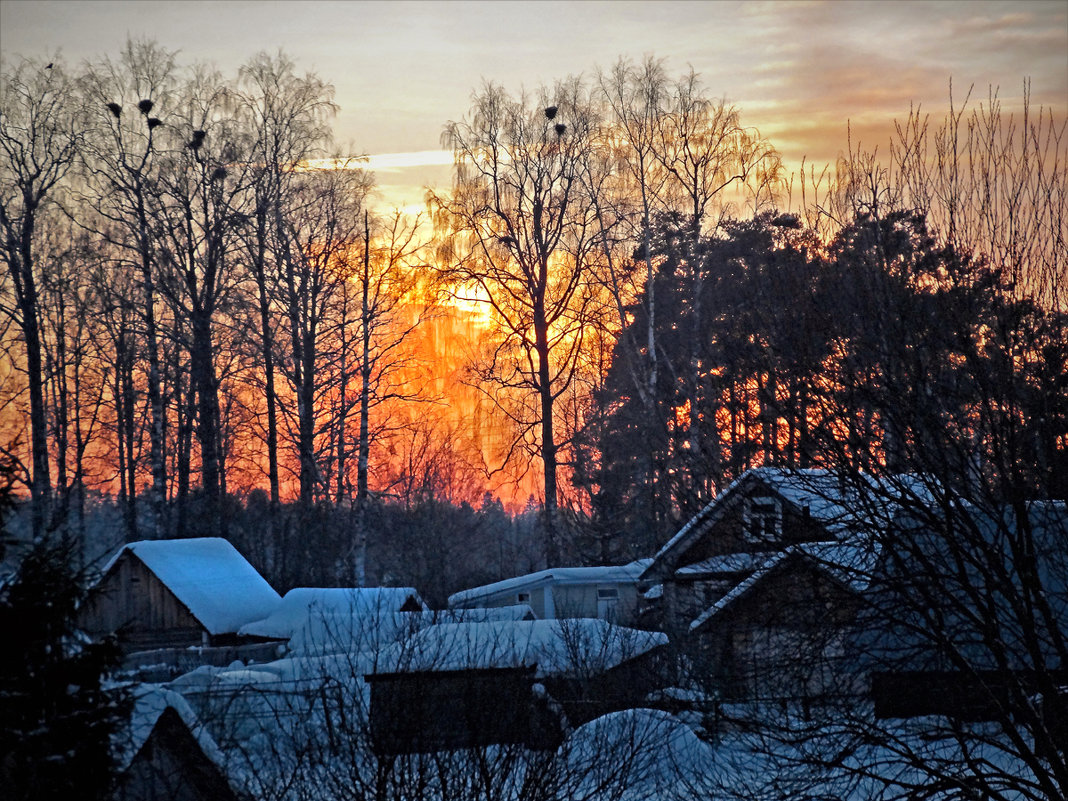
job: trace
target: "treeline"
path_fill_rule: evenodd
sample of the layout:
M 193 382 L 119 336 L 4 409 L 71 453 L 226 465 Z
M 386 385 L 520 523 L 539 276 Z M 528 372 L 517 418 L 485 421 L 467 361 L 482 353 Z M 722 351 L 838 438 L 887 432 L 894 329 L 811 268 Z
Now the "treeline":
M 834 169 L 786 180 L 776 149 L 724 101 L 713 100 L 692 72 L 673 78 L 652 58 L 516 96 L 489 82 L 476 94 L 469 115 L 445 126 L 444 142 L 456 159 L 454 186 L 428 197 L 432 232 L 415 220 L 369 213 L 373 176 L 337 154 L 331 136 L 333 88 L 281 56 L 257 55 L 232 77 L 202 65 L 183 66 L 156 44 L 131 41 L 119 58 L 77 67 L 26 59 L 4 69 L 0 123 L 5 452 L 31 494 L 32 531 L 85 530 L 86 500 L 95 490 L 114 495 L 126 539 L 230 532 L 240 516 L 260 516 L 253 530 L 279 559 L 310 531 L 333 532 L 322 562 L 358 581 L 382 580 L 390 557 L 372 551 L 402 527 L 391 508 L 411 519 L 466 502 L 472 515 L 503 472 L 518 486 L 538 474 L 532 564 L 615 560 L 645 555 L 746 466 L 768 463 L 873 470 L 939 469 L 948 482 L 979 472 L 997 479 L 1005 495 L 1064 496 L 1066 428 L 1064 291 L 1065 247 L 1064 123 L 1040 111 L 1019 124 L 992 100 L 967 114 L 958 107 L 935 129 L 918 112 L 901 124 L 886 160 L 851 146 Z M 443 319 L 465 317 L 471 342 L 439 337 Z M 500 512 L 493 544 L 522 522 Z M 504 558 L 481 555 L 477 565 L 492 577 Z M 405 559 L 389 580 L 414 582 Z

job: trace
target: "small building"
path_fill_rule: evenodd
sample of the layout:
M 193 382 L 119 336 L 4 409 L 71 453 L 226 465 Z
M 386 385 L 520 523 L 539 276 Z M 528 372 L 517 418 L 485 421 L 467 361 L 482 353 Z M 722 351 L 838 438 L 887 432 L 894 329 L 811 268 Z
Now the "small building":
M 249 639 L 238 636 L 239 629 L 247 623 L 267 617 L 278 607 L 282 598 L 229 542 L 220 538 L 195 538 L 174 540 L 141 541 L 124 545 L 110 560 L 79 613 L 80 626 L 93 636 L 115 634 L 125 652 L 154 649 L 236 645 Z
M 684 639 L 691 662 L 702 672 L 704 681 L 724 700 L 763 699 L 781 700 L 856 693 L 861 687 L 846 674 L 843 633 L 856 617 L 866 581 L 859 573 L 853 577 L 839 565 L 828 561 L 828 556 L 842 558 L 851 556 L 840 546 L 834 549 L 794 546 L 773 555 L 690 622 Z
M 364 676 L 371 688 L 370 724 L 373 743 L 379 753 L 412 753 L 472 747 L 478 745 L 522 743 L 532 748 L 556 748 L 567 725 L 579 725 L 608 712 L 638 706 L 659 681 L 658 655 L 667 642 L 666 634 L 623 628 L 601 620 L 575 619 L 442 624 L 429 626 L 380 655 L 375 671 Z
M 119 769 L 115 797 L 119 801 L 238 801 L 244 797 L 235 791 L 225 771 L 225 758 L 209 734 L 197 720 L 190 706 L 177 692 L 153 688 L 141 691 L 136 699 L 129 724 L 117 733 L 114 745 Z
M 981 506 L 961 502 L 923 514 L 900 514 L 889 534 L 888 556 L 874 573 L 868 602 L 850 646 L 870 672 L 874 713 L 877 718 L 944 716 L 955 721 L 995 721 L 1008 726 L 1020 709 L 1040 723 L 1045 735 L 1064 730 L 1066 719 L 1065 694 L 1068 678 L 1068 503 L 1043 500 Z
M 450 608 L 501 607 L 513 605 L 529 605 L 538 619 L 594 618 L 621 623 L 629 622 L 637 611 L 638 579 L 650 560 L 639 560 L 622 566 L 569 567 L 548 569 L 453 593 L 448 600 Z

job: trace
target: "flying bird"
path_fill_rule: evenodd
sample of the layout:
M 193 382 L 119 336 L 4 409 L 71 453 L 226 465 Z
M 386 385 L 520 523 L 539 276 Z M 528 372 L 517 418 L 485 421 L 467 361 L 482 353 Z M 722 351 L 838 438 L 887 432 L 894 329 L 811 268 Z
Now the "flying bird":
M 555 118 L 558 110 L 557 106 L 549 106 L 544 109 L 544 113 L 547 119 L 551 120 Z
M 142 114 L 147 115 L 152 109 L 154 105 L 153 101 L 149 99 L 141 99 L 138 104 L 138 108 Z
M 116 119 L 120 118 L 121 112 L 121 107 L 118 103 L 112 102 L 107 103 L 107 107 Z

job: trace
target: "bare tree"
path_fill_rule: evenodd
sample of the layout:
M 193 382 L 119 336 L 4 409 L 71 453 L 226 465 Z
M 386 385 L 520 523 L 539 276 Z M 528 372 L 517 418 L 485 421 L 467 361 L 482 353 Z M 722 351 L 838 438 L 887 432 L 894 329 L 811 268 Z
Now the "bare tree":
M 0 228 L 3 238 L 2 256 L 14 293 L 13 315 L 19 327 L 26 353 L 27 386 L 30 400 L 32 527 L 35 536 L 41 536 L 49 522 L 51 495 L 48 426 L 43 373 L 39 299 L 40 267 L 35 250 L 39 215 L 75 164 L 82 129 L 74 84 L 61 61 L 47 63 L 23 58 L 13 69 L 4 68 L 0 101 Z
M 88 117 L 92 121 L 82 153 L 83 175 L 89 196 L 79 216 L 80 222 L 128 253 L 139 270 L 145 356 L 147 360 L 147 395 L 151 419 L 149 424 L 151 487 L 149 504 L 151 513 L 150 531 L 158 538 L 165 530 L 164 503 L 166 499 L 165 410 L 158 327 L 157 292 L 158 271 L 157 220 L 161 204 L 158 150 L 162 127 L 175 122 L 176 85 L 175 56 L 152 43 L 128 41 L 119 62 L 105 61 L 89 70 L 83 81 Z M 130 480 L 130 504 L 137 493 L 132 472 Z
M 532 442 L 542 465 L 546 534 L 545 553 L 550 565 L 560 558 L 557 475 L 561 442 L 557 428 L 556 402 L 569 390 L 584 339 L 586 310 L 594 288 L 588 263 L 592 240 L 592 219 L 579 174 L 591 144 L 593 113 L 581 81 L 569 78 L 534 98 L 522 94 L 518 99 L 490 83 L 476 96 L 470 120 L 447 125 L 443 142 L 453 150 L 457 166 L 453 194 L 433 197 L 446 245 L 442 255 L 446 277 L 471 299 L 487 305 L 501 331 L 500 339 L 480 371 L 496 388 L 490 395 L 519 428 L 513 449 Z
M 242 102 L 255 136 L 253 151 L 255 177 L 251 184 L 255 199 L 253 223 L 246 237 L 249 267 L 256 285 L 260 347 L 263 368 L 267 423 L 267 454 L 271 504 L 277 513 L 280 501 L 278 446 L 278 405 L 275 373 L 277 356 L 274 329 L 276 325 L 275 305 L 272 301 L 274 280 L 286 255 L 282 249 L 288 238 L 286 230 L 290 199 L 302 165 L 310 159 L 322 155 L 329 138 L 328 120 L 337 109 L 332 102 L 333 89 L 314 74 L 298 75 L 293 63 L 281 53 L 276 56 L 261 52 L 242 68 Z

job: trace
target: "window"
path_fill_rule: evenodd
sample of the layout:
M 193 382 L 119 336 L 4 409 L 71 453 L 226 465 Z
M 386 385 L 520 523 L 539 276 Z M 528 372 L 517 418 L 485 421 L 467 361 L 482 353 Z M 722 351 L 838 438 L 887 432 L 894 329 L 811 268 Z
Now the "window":
M 745 529 L 751 539 L 762 541 L 776 540 L 782 537 L 782 518 L 780 501 L 776 498 L 764 496 L 747 498 L 745 512 Z
M 617 607 L 619 599 L 619 589 L 614 587 L 612 588 L 598 588 L 597 593 L 597 617 L 605 620 L 614 621 L 617 616 Z
M 517 594 L 516 598 L 518 604 L 530 604 L 530 592 L 521 592 Z

